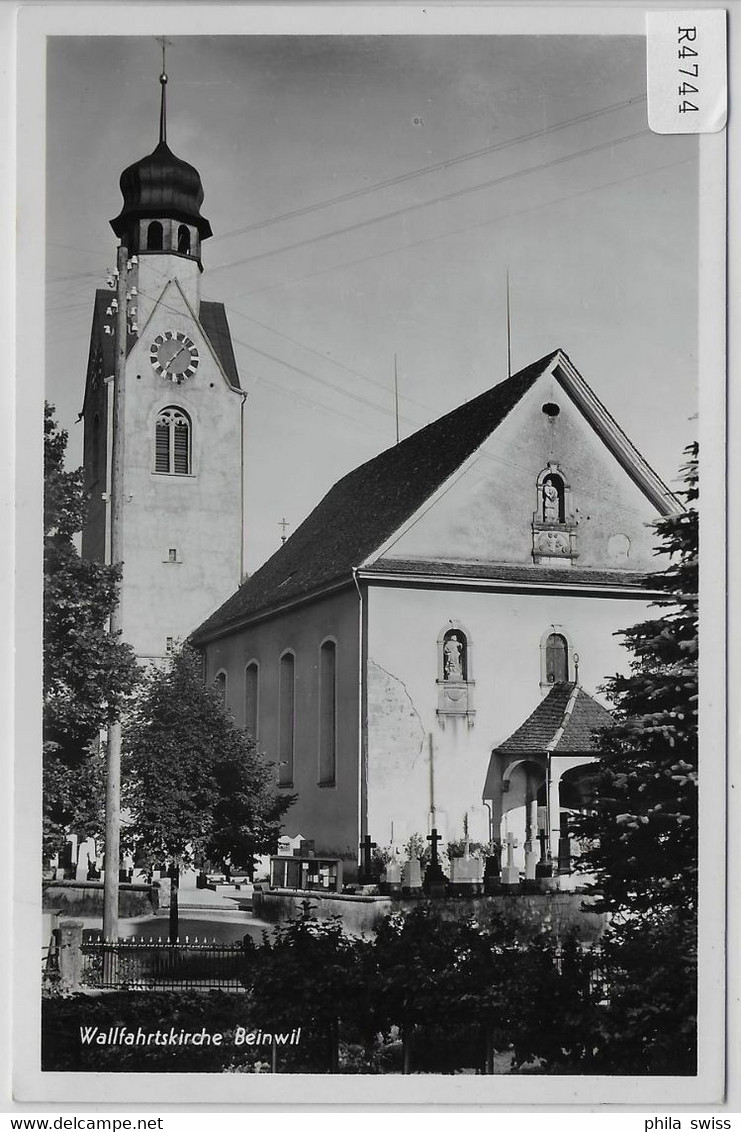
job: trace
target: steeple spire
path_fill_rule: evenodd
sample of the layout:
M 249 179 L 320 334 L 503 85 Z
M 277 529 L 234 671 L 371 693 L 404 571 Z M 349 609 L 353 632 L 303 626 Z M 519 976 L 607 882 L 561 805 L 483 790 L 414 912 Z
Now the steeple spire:
M 160 144 L 166 144 L 166 85 L 168 81 L 168 77 L 166 71 L 166 47 L 167 41 L 164 36 L 160 39 L 162 50 L 162 71 L 159 77 L 161 88 L 161 101 L 160 116 L 159 139 Z

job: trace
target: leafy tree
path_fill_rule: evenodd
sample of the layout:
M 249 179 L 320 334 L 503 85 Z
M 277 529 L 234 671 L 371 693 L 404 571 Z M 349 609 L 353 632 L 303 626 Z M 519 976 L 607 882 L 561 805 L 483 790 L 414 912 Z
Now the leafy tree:
M 276 794 L 272 769 L 259 753 L 253 739 L 234 724 L 216 689 L 204 686 L 199 656 L 187 645 L 175 654 L 166 668 L 152 668 L 125 724 L 123 743 L 124 800 L 132 820 L 127 832 L 143 859 L 150 863 L 164 859 L 170 860 L 175 891 L 181 864 L 191 864 L 204 855 L 234 864 L 249 863 L 252 853 L 269 851 L 279 834 L 281 819 L 294 798 Z M 176 895 L 170 932 L 177 935 Z
M 98 746 L 98 735 L 132 692 L 139 675 L 132 649 L 107 631 L 107 623 L 116 600 L 120 569 L 81 559 L 73 541 L 84 525 L 86 510 L 81 469 L 66 471 L 64 465 L 68 436 L 54 421 L 54 407 L 46 404 L 44 424 L 44 670 L 43 697 L 44 779 L 44 850 L 49 856 L 60 848 L 69 829 L 82 834 L 99 834 L 102 827 L 104 760 Z
M 308 899 L 302 915 L 276 927 L 271 938 L 265 932 L 262 946 L 255 950 L 251 984 L 251 999 L 257 1017 L 270 1018 L 273 1028 L 287 1030 L 302 1026 L 302 1056 L 331 1072 L 338 1071 L 340 1023 L 355 1023 L 362 998 L 363 955 L 371 945 L 347 935 L 338 916 L 328 920 L 313 920 Z
M 670 559 L 663 573 L 650 576 L 650 585 L 664 594 L 654 603 L 662 612 L 621 634 L 632 655 L 629 675 L 612 677 L 606 688 L 613 705 L 616 725 L 601 737 L 596 812 L 576 822 L 577 835 L 594 839 L 578 866 L 595 874 L 596 908 L 613 914 L 603 945 L 607 1003 L 602 1019 L 599 1059 L 610 1072 L 659 1073 L 694 1073 L 695 1060 L 697 864 L 697 656 L 698 471 L 696 444 L 686 450 L 688 461 L 683 468 L 686 509 L 656 522 L 660 543 L 657 553 Z

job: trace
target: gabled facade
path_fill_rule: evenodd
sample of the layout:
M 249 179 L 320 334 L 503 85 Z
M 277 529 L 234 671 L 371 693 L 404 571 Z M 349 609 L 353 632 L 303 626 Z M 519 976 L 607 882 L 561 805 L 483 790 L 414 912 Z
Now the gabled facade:
M 267 756 L 275 760 L 280 786 L 299 795 L 287 818 L 287 832 L 314 839 L 317 851 L 357 861 L 359 839 L 368 833 L 379 846 L 398 845 L 434 826 L 446 837 L 486 842 L 513 832 L 521 847 L 532 827 L 532 789 L 514 790 L 523 774 L 494 753 L 546 697 L 554 709 L 556 688 L 570 688 L 581 706 L 607 675 L 625 666 L 624 654 L 613 634 L 644 616 L 652 594 L 646 576 L 653 566 L 653 521 L 679 505 L 628 440 L 561 350 L 557 350 L 358 468 L 338 483 L 278 552 L 197 630 L 193 639 L 204 651 L 208 680 L 222 675 L 235 719 L 255 730 Z M 562 809 L 578 795 L 565 789 L 561 802 L 552 789 L 548 832 L 555 860 Z
M 200 209 L 204 193 L 196 169 L 174 156 L 165 142 L 164 84 L 159 143 L 153 153 L 125 170 L 120 181 L 125 204 L 112 226 L 127 251 L 126 302 L 127 345 L 124 380 L 123 573 L 121 592 L 123 635 L 143 661 L 159 661 L 238 585 L 242 575 L 242 540 L 243 394 L 240 384 L 224 306 L 200 298 L 201 244 L 212 232 Z M 89 498 L 88 518 L 81 542 L 84 557 L 110 562 L 110 497 L 117 290 L 99 290 L 96 294 L 83 410 L 85 487 Z

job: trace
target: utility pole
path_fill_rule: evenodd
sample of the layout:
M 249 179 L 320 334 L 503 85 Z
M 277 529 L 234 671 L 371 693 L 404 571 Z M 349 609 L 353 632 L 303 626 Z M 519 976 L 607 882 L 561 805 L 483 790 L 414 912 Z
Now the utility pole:
M 125 371 L 127 350 L 127 285 L 128 251 L 122 244 L 117 251 L 117 306 L 115 314 L 115 354 L 113 408 L 113 429 L 110 484 L 111 530 L 111 563 L 115 565 L 123 562 L 124 446 Z M 105 864 L 103 926 L 103 940 L 116 941 L 118 936 L 121 784 L 121 722 L 118 715 L 108 724 L 106 783 Z M 114 636 L 120 633 L 122 626 L 120 589 L 110 617 L 110 635 Z
M 506 272 L 506 323 L 507 345 L 507 376 L 510 377 L 512 373 L 511 364 L 511 327 L 510 304 L 510 292 L 509 271 L 507 267 Z
M 400 440 L 399 431 L 399 407 L 398 384 L 397 361 L 397 356 L 394 352 L 394 378 L 395 400 L 395 413 L 396 435 L 396 444 L 398 445 Z

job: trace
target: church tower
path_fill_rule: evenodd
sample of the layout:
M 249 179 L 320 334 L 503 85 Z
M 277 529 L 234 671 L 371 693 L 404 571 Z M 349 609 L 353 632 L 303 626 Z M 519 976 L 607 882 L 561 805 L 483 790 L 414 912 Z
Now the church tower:
M 224 305 L 201 299 L 201 245 L 213 232 L 200 211 L 204 193 L 198 170 L 173 154 L 166 140 L 166 74 L 162 68 L 159 141 L 153 152 L 127 168 L 119 178 L 124 205 L 111 225 L 126 256 L 118 255 L 125 281 L 115 271 L 108 281 L 110 289 L 96 291 L 83 411 L 85 485 L 90 504 L 82 542 L 83 557 L 103 562 L 111 561 L 110 512 L 114 385 L 117 327 L 126 327 L 126 350 L 123 380 L 123 575 L 121 597 L 123 635 L 143 662 L 162 660 L 177 641 L 188 635 L 241 582 L 243 527 L 243 408 L 246 395 L 241 389 Z M 125 302 L 125 320 L 118 309 Z

